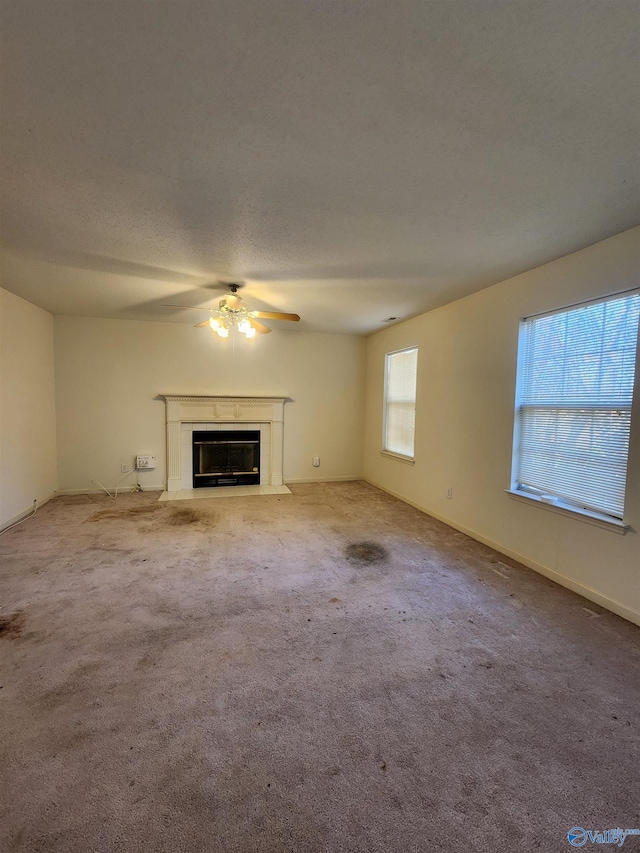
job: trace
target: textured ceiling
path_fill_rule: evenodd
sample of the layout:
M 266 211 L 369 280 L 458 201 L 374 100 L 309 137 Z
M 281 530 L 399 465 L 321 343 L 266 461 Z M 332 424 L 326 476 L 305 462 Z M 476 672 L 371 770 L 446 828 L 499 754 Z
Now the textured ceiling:
M 305 2 L 290 0 L 43 2 L 3 2 L 1 68 L 2 150 L 0 239 L 3 246 L 0 285 L 55 313 L 190 322 L 202 319 L 194 312 L 162 309 L 160 302 L 211 305 L 221 295 L 216 282 L 241 280 L 250 307 L 299 312 L 301 330 L 370 333 L 391 316 L 406 318 L 623 231 L 638 223 L 638 55 L 635 40 L 640 11 L 636 1 L 422 0 Z

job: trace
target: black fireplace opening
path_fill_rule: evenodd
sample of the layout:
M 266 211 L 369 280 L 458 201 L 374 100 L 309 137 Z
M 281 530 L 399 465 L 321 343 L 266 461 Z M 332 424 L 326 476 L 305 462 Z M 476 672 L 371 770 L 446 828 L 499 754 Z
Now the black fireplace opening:
M 244 430 L 240 431 L 193 431 L 193 488 L 205 487 L 260 484 L 260 434 L 259 430 Z

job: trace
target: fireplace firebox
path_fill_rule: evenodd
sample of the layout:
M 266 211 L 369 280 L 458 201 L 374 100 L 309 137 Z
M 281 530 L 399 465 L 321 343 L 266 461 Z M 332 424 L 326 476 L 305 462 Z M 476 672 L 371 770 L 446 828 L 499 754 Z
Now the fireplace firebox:
M 239 430 L 237 431 L 193 431 L 193 488 L 205 487 L 260 484 L 260 430 Z

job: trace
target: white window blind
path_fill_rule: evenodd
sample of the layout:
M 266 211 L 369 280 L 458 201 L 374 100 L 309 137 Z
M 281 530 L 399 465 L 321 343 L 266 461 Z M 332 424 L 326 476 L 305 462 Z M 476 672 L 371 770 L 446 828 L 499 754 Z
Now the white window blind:
M 522 321 L 521 331 L 515 454 L 515 488 L 558 499 L 568 504 L 619 518 L 623 515 L 640 304 L 640 292 L 629 294 Z
M 384 450 L 412 458 L 414 453 L 415 413 L 417 367 L 417 347 L 386 354 L 384 437 Z

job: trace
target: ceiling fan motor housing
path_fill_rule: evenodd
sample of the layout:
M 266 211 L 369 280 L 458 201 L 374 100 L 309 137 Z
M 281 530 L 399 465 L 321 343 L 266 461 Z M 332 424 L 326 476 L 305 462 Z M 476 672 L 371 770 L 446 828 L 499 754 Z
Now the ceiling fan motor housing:
M 232 293 L 222 299 L 219 304 L 220 310 L 225 311 L 229 310 L 234 311 L 240 310 L 242 306 L 244 301 L 242 298 Z

